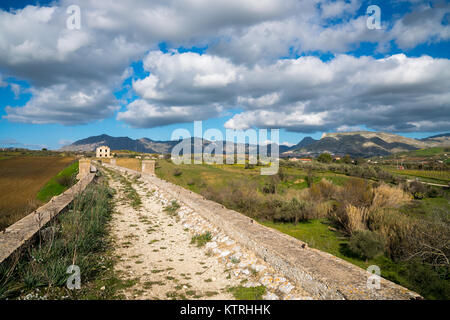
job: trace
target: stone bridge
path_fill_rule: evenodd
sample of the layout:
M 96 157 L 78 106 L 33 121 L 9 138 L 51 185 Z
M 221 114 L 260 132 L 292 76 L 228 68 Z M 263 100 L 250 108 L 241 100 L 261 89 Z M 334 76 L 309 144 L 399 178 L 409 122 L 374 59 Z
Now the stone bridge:
M 379 289 L 371 288 L 367 284 L 372 274 L 348 262 L 327 253 L 311 248 L 305 243 L 278 231 L 264 226 L 240 213 L 226 208 L 222 205 L 206 199 L 200 195 L 158 178 L 152 173 L 139 172 L 125 168 L 104 163 L 105 167 L 129 174 L 140 174 L 142 179 L 170 194 L 173 198 L 200 214 L 205 219 L 218 228 L 241 245 L 254 252 L 262 259 L 297 285 L 315 299 L 335 299 L 370 300 L 387 299 L 400 300 L 421 298 L 418 294 L 385 279 L 381 278 Z

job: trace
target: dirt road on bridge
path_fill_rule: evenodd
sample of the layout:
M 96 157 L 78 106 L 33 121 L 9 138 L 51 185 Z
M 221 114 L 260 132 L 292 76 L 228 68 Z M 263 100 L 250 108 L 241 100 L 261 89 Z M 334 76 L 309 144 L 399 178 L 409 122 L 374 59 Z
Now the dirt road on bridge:
M 115 268 L 124 280 L 134 279 L 137 283 L 132 287 L 124 290 L 123 294 L 129 299 L 234 299 L 238 297 L 250 299 L 254 298 L 273 299 L 293 299 L 308 298 L 306 294 L 297 288 L 254 254 L 241 247 L 232 239 L 177 199 L 174 199 L 159 188 L 140 178 L 140 175 L 129 174 L 110 169 L 103 172 L 109 177 L 110 186 L 116 190 L 115 200 L 116 205 L 111 227 L 112 236 L 115 242 L 115 255 L 120 258 Z

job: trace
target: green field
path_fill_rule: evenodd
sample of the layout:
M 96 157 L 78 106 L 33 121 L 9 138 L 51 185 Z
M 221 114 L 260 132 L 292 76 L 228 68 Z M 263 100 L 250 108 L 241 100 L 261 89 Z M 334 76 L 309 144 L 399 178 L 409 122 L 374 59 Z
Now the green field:
M 396 156 L 400 156 L 419 157 L 428 157 L 433 156 L 442 155 L 446 153 L 450 153 L 450 148 L 446 147 L 447 148 L 441 147 L 432 147 L 434 148 L 430 148 L 415 150 L 407 152 L 398 153 Z
M 44 202 L 49 201 L 53 197 L 62 193 L 75 183 L 75 177 L 77 174 L 79 169 L 78 166 L 78 161 L 73 163 L 69 166 L 61 171 L 53 178 L 38 192 L 37 197 L 38 200 Z
M 2 155 L 6 154 L 5 159 L 0 160 L 0 231 L 19 220 L 38 207 L 51 195 L 57 194 L 62 189 L 50 183 L 47 190 L 42 190 L 56 175 L 74 162 L 74 158 L 59 156 L 43 156 L 41 153 L 17 156 L 19 153 L 6 152 L 8 153 L 0 153 Z M 39 201 L 37 195 L 41 190 L 42 196 Z
M 450 182 L 450 171 L 446 171 L 442 170 L 443 171 L 431 170 L 402 170 L 392 169 L 392 168 L 388 170 L 398 175 L 401 175 L 406 176 L 412 178 L 423 178 L 422 180 L 426 182 L 446 184 Z

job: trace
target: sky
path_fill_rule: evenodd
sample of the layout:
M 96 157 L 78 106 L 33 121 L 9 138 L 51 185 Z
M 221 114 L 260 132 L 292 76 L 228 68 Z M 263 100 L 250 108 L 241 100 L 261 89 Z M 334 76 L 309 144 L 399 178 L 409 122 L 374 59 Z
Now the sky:
M 280 143 L 292 146 L 308 135 L 317 139 L 324 133 L 366 130 L 388 132 L 419 138 L 450 131 L 450 1 L 392 0 L 385 1 L 335 0 L 101 0 L 65 0 L 45 1 L 1 0 L 0 5 L 0 146 L 56 149 L 80 139 L 95 135 L 127 136 L 135 139 L 145 137 L 155 140 L 170 140 L 173 130 L 184 128 L 193 132 L 193 121 L 203 121 L 203 129 L 280 129 Z M 374 5 L 379 8 L 379 14 L 367 9 Z

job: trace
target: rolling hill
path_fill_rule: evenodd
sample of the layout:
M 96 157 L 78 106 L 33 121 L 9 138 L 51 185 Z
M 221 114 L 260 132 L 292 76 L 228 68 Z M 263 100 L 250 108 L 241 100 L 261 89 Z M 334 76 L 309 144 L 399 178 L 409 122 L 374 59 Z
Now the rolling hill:
M 418 140 L 388 133 L 360 131 L 358 132 L 332 133 L 325 133 L 320 140 L 316 140 L 310 137 L 305 138 L 297 144 L 291 147 L 283 146 L 279 146 L 280 154 L 283 157 L 296 156 L 316 156 L 321 153 L 325 152 L 336 155 L 343 155 L 348 154 L 353 157 L 361 157 L 384 156 L 404 152 L 433 147 L 450 146 L 450 133 L 443 134 Z M 63 151 L 94 151 L 98 146 L 105 145 L 109 146 L 113 150 L 126 150 L 145 153 L 156 153 L 161 154 L 170 153 L 173 147 L 181 141 L 156 141 L 148 138 L 134 139 L 127 137 L 114 137 L 104 134 L 103 135 L 95 136 L 80 140 L 62 148 Z M 253 151 L 259 147 L 256 145 L 245 144 L 244 148 L 246 152 Z M 219 144 L 222 142 L 212 142 L 204 139 L 202 143 L 203 148 L 211 144 Z M 269 154 L 277 144 L 268 145 Z M 190 138 L 190 143 L 193 151 L 194 138 Z M 227 146 L 224 145 L 224 152 Z

